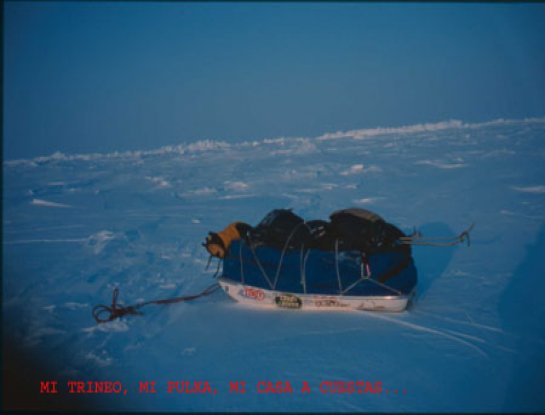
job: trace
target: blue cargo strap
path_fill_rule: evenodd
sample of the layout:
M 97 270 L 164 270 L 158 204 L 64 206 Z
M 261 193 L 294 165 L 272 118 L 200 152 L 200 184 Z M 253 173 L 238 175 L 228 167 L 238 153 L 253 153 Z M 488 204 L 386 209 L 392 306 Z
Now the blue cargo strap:
M 273 285 L 264 268 L 259 260 L 249 234 L 248 233 L 249 244 L 248 244 L 253 255 L 255 261 L 263 276 L 269 285 L 270 289 L 274 289 Z
M 241 273 L 241 281 L 243 285 L 245 283 L 244 274 L 243 262 L 242 253 L 242 243 L 239 243 L 239 257 Z
M 338 246 L 339 240 L 335 238 L 335 264 L 337 279 L 338 279 L 339 293 L 341 295 L 343 295 L 343 291 L 340 273 L 339 266 L 339 261 Z
M 273 285 L 273 289 L 277 289 L 276 288 L 281 270 L 282 267 L 285 254 L 291 240 L 295 233 L 301 225 L 304 225 L 308 227 L 308 226 L 305 221 L 303 221 L 294 227 L 284 244 L 281 254 L 281 255 L 275 276 L 274 282 Z
M 300 267 L 301 283 L 303 287 L 303 291 L 305 295 L 307 293 L 306 280 L 306 264 L 308 257 L 310 253 L 310 249 L 305 252 L 304 248 L 304 244 L 301 248 Z

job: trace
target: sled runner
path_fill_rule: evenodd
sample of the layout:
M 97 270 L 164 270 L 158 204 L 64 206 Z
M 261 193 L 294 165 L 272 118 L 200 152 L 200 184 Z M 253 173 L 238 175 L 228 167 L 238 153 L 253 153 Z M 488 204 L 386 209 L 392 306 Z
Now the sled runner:
M 413 291 L 408 295 L 385 295 L 381 296 L 361 295 L 328 295 L 306 294 L 295 294 L 268 290 L 241 284 L 223 277 L 218 280 L 224 291 L 233 299 L 242 304 L 267 308 L 283 308 L 313 310 L 363 310 L 393 312 L 400 312 L 406 309 L 408 304 L 412 297 Z

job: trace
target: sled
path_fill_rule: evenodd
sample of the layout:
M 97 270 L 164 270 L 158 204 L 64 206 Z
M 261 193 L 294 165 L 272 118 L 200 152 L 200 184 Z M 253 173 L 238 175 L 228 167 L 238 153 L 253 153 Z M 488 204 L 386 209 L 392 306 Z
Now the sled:
M 351 208 L 335 212 L 330 216 L 331 222 L 318 220 L 307 222 L 289 210 L 281 209 L 270 212 L 256 228 L 242 222 L 234 222 L 218 233 L 210 232 L 203 245 L 210 254 L 207 269 L 213 257 L 219 258 L 218 265 L 214 278 L 219 280 L 198 294 L 143 302 L 128 306 L 118 304 L 119 288 L 114 288 L 111 305 L 98 305 L 93 308 L 93 316 L 97 323 L 106 323 L 126 315 L 139 315 L 142 307 L 151 304 L 169 304 L 189 301 L 209 295 L 221 288 L 229 297 L 242 304 L 258 308 L 304 310 L 362 310 L 382 312 L 401 312 L 407 309 L 416 293 L 417 272 L 411 252 L 411 246 L 431 246 L 446 247 L 465 243 L 470 244 L 470 233 L 474 224 L 457 236 L 426 238 L 415 230 L 410 236 L 406 234 L 374 213 L 360 208 Z
M 273 210 L 255 227 L 236 221 L 219 233 L 210 232 L 204 246 L 212 255 L 221 258 L 215 275 L 224 292 L 236 301 L 254 307 L 312 310 L 359 310 L 397 312 L 405 311 L 416 293 L 417 273 L 410 247 L 425 245 L 446 247 L 468 242 L 473 225 L 457 236 L 425 238 L 418 232 L 408 235 L 373 212 L 357 208 L 350 208 L 334 212 L 330 217 L 330 222 L 318 220 L 307 222 L 289 210 Z M 221 275 L 219 264 L 223 263 Z
M 254 247 L 243 240 L 232 242 L 228 255 L 223 259 L 223 271 L 217 280 L 225 293 L 238 302 L 255 307 L 312 310 L 363 310 L 397 312 L 405 310 L 414 296 L 417 279 L 417 273 L 411 256 L 404 251 L 376 253 L 365 257 L 358 251 L 341 252 L 337 251 L 330 252 L 313 249 L 282 251 L 266 246 Z

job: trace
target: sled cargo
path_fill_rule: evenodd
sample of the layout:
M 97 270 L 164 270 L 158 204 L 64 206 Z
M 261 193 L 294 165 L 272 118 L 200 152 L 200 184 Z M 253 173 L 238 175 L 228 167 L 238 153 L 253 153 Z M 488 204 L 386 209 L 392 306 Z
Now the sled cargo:
M 272 210 L 255 228 L 243 222 L 233 222 L 219 233 L 211 232 L 203 244 L 210 254 L 219 258 L 223 265 L 221 275 L 218 268 L 218 281 L 223 290 L 234 300 L 255 307 L 313 310 L 364 310 L 398 312 L 405 310 L 415 295 L 417 283 L 417 272 L 412 255 L 412 245 L 451 246 L 469 240 L 469 229 L 454 237 L 425 238 L 415 230 L 412 235 L 407 235 L 394 225 L 387 222 L 376 213 L 361 208 L 350 208 L 331 213 L 329 222 L 321 220 L 305 221 L 290 210 L 282 209 Z

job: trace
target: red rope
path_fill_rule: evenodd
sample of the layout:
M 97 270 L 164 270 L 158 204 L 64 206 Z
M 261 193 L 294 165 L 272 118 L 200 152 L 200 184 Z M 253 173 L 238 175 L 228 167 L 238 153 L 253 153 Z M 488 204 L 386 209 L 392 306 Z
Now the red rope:
M 105 323 L 127 315 L 139 315 L 143 314 L 138 310 L 142 307 L 151 304 L 168 304 L 191 301 L 201 297 L 208 296 L 221 287 L 218 283 L 214 283 L 198 294 L 165 299 L 155 300 L 144 302 L 129 306 L 121 306 L 116 303 L 119 295 L 119 288 L 116 287 L 113 291 L 112 298 L 112 306 L 102 305 L 98 305 L 93 308 L 92 313 L 94 318 L 97 323 Z M 108 313 L 107 317 L 101 317 L 106 313 Z

